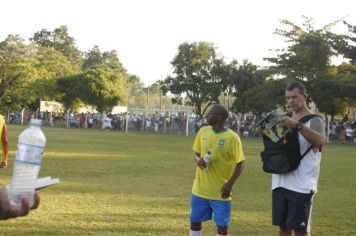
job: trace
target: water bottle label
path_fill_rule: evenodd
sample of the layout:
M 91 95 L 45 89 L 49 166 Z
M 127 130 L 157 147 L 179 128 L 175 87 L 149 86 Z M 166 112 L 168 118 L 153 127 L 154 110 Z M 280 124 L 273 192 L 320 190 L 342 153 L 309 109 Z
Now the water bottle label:
M 41 162 L 44 150 L 44 147 L 40 146 L 27 144 L 19 143 L 17 147 L 16 156 L 16 161 L 26 163 L 34 164 L 38 164 L 38 166 Z

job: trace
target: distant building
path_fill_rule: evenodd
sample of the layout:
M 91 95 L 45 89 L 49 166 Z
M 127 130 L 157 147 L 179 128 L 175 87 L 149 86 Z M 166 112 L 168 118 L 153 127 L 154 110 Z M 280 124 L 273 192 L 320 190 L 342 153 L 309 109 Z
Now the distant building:
M 53 101 L 41 101 L 40 104 L 40 112 L 61 112 L 65 111 L 63 104 Z M 113 107 L 112 111 L 110 112 L 113 114 L 115 114 L 127 112 L 127 106 L 118 106 L 120 105 Z M 89 106 L 85 106 L 78 109 L 77 112 L 82 113 L 86 113 L 88 112 L 93 113 L 97 113 L 97 112 L 93 107 Z

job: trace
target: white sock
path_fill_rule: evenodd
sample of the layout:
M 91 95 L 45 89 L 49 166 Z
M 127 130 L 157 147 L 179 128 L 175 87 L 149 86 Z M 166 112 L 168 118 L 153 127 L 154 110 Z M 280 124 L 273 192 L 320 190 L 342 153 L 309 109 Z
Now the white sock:
M 228 235 L 223 235 L 217 234 L 217 236 L 230 236 Z
M 202 230 L 198 231 L 194 231 L 190 230 L 190 236 L 201 236 L 201 234 Z

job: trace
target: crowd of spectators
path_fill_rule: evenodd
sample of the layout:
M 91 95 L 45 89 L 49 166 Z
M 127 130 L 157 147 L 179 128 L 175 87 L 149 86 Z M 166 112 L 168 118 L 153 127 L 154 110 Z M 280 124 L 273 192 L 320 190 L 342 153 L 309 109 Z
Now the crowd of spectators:
M 329 123 L 329 140 L 332 141 L 340 141 L 344 143 L 352 143 L 352 142 L 356 143 L 356 122 L 344 122 L 336 120 L 333 120 L 335 121 Z
M 184 135 L 186 134 L 193 135 L 198 131 L 201 126 L 206 125 L 206 119 L 197 119 L 196 117 L 183 113 L 156 113 L 152 114 L 130 113 L 109 114 L 91 113 L 79 113 L 75 112 L 63 113 L 57 113 L 44 112 L 36 114 L 40 119 L 44 120 L 44 125 L 55 126 L 59 126 L 73 128 L 95 128 L 116 131 L 131 131 L 161 133 Z M 345 143 L 356 143 L 356 121 L 343 122 L 339 120 L 335 120 L 329 123 L 329 140 L 333 142 L 337 141 Z M 253 116 L 246 116 L 242 119 L 232 113 L 226 121 L 226 127 L 232 129 L 240 135 L 247 137 L 254 137 L 258 135 L 256 131 L 256 118 Z M 9 124 L 20 124 L 21 114 L 13 112 L 9 114 Z M 35 116 L 35 113 L 27 113 L 24 117 L 26 121 Z
M 67 123 L 67 127 L 78 128 L 99 128 L 107 130 L 116 131 L 126 131 L 126 125 L 128 130 L 133 131 L 145 132 L 168 133 L 184 134 L 186 129 L 187 121 L 189 117 L 183 113 L 166 113 L 162 114 L 158 113 L 150 114 L 124 113 L 115 114 L 85 113 L 72 113 L 74 112 L 66 114 Z

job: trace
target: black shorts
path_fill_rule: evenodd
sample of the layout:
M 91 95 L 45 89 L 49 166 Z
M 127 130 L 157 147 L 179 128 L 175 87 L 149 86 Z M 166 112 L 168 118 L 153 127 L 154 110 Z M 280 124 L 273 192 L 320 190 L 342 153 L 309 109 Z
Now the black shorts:
M 312 207 L 313 192 L 306 194 L 293 191 L 283 188 L 277 188 L 272 191 L 272 221 L 273 225 L 277 225 L 281 227 L 291 229 L 301 233 L 305 233 L 310 232 L 310 223 L 311 219 Z

